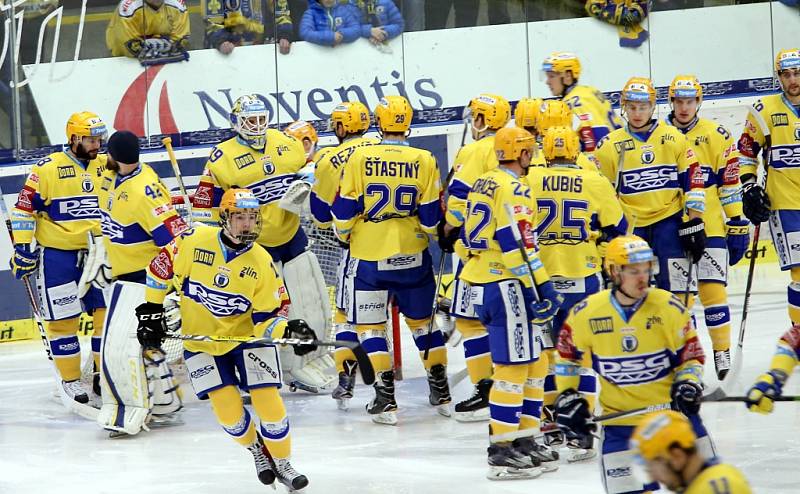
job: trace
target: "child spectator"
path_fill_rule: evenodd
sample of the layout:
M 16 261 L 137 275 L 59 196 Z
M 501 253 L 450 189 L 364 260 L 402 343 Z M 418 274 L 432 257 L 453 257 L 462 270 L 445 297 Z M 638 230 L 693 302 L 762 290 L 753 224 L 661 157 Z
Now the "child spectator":
M 340 3 L 336 0 L 309 0 L 309 8 L 303 15 L 300 26 L 300 37 L 304 40 L 316 44 L 328 46 L 336 46 L 342 43 L 349 43 L 355 41 L 361 35 L 361 24 L 352 5 L 345 3 Z
M 357 8 L 360 16 L 361 28 L 361 36 L 367 39 L 374 44 L 379 44 L 399 36 L 404 31 L 404 20 L 398 8 L 392 0 L 351 0 L 351 4 Z

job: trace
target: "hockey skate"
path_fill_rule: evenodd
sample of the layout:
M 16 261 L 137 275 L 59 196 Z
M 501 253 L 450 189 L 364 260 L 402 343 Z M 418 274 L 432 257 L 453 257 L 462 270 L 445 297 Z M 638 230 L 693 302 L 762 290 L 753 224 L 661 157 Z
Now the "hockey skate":
M 492 385 L 492 380 L 488 379 L 482 379 L 476 384 L 474 394 L 468 399 L 458 403 L 455 406 L 454 418 L 460 422 L 472 422 L 485 421 L 489 420 L 489 395 Z
M 727 375 L 730 369 L 731 365 L 731 359 L 730 350 L 729 349 L 725 350 L 719 351 L 714 351 L 714 358 L 715 368 L 718 380 L 723 381 Z
M 488 460 L 489 470 L 486 477 L 490 480 L 506 480 L 529 479 L 538 477 L 544 472 L 539 465 L 538 461 L 519 451 L 509 442 L 491 444 L 488 449 Z
M 337 401 L 337 407 L 341 410 L 347 410 L 349 401 L 353 396 L 353 392 L 355 384 L 357 367 L 357 361 L 345 360 L 343 364 L 344 371 L 339 373 L 339 383 L 332 393 L 332 398 Z
M 553 414 L 550 407 L 545 406 L 542 410 L 542 414 L 541 431 L 544 435 L 544 444 L 551 447 L 557 447 L 564 444 L 564 434 L 555 422 L 553 418 Z
M 593 446 L 594 439 L 591 435 L 583 439 L 573 439 L 568 441 L 567 444 L 568 451 L 566 457 L 567 461 L 571 463 L 588 460 L 595 457 L 597 453 Z
M 429 398 L 430 404 L 434 406 L 439 414 L 446 417 L 450 417 L 451 415 L 449 404 L 452 400 L 449 389 L 446 368 L 443 364 L 438 364 L 431 367 L 428 373 L 428 382 L 430 391 Z
M 371 416 L 373 422 L 381 424 L 392 425 L 397 425 L 397 419 L 396 413 L 398 408 L 395 399 L 394 374 L 392 370 L 378 373 L 376 381 L 374 385 L 376 396 L 366 407 L 367 411 Z
M 86 404 L 89 402 L 89 397 L 80 380 L 74 380 L 72 381 L 62 381 L 62 386 L 67 396 L 79 403 Z
M 295 470 L 288 459 L 275 459 L 275 467 L 277 475 L 277 480 L 286 486 L 291 492 L 305 488 L 309 483 L 308 478 Z
M 548 446 L 539 443 L 532 437 L 522 437 L 514 440 L 512 444 L 516 450 L 523 454 L 527 455 L 532 458 L 534 463 L 537 461 L 539 462 L 543 472 L 552 472 L 558 470 L 558 463 L 559 453 Z
M 255 443 L 247 447 L 253 456 L 257 472 L 257 476 L 260 482 L 266 485 L 272 485 L 276 479 L 276 475 L 273 468 L 271 459 L 264 445 L 261 437 L 259 436 L 256 443 Z

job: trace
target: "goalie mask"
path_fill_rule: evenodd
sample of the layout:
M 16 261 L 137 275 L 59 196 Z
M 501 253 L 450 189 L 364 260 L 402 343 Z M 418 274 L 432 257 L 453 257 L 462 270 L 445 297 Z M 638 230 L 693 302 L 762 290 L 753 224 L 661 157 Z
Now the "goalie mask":
M 266 132 L 268 128 L 268 113 L 265 103 L 256 95 L 252 94 L 239 97 L 234 103 L 231 111 L 229 117 L 232 129 L 238 133 L 239 137 L 245 141 L 253 148 L 259 150 L 263 150 L 266 143 Z
M 245 245 L 250 245 L 258 239 L 262 226 L 262 220 L 259 201 L 249 189 L 242 189 L 234 188 L 226 191 L 221 200 L 219 209 L 220 219 L 220 225 L 227 236 L 231 239 Z

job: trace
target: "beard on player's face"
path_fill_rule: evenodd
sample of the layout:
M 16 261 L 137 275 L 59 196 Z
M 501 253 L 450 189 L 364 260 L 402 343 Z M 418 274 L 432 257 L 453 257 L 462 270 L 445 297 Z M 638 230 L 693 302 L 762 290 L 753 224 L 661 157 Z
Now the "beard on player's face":
M 77 142 L 77 145 L 73 147 L 75 156 L 82 160 L 94 160 L 97 156 L 99 149 L 87 149 L 84 145 L 83 140 Z
M 106 167 L 108 170 L 118 172 L 120 169 L 119 165 L 113 158 L 109 153 L 107 160 Z

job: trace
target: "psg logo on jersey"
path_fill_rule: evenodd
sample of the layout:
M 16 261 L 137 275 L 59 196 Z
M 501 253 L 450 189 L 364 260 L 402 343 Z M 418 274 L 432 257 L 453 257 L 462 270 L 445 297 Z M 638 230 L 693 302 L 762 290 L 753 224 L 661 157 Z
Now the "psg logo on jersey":
M 653 151 L 647 150 L 642 153 L 641 159 L 644 164 L 650 164 L 654 161 L 655 157 L 655 153 Z
M 214 285 L 218 287 L 223 288 L 227 286 L 229 282 L 229 278 L 226 274 L 222 273 L 217 273 L 214 278 L 213 281 Z
M 628 353 L 633 352 L 638 348 L 638 341 L 636 337 L 632 335 L 625 335 L 622 339 L 622 347 L 623 351 Z
M 82 182 L 82 190 L 86 193 L 92 192 L 94 190 L 94 186 L 92 180 L 90 179 L 84 179 Z

